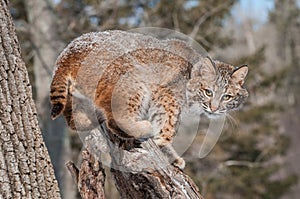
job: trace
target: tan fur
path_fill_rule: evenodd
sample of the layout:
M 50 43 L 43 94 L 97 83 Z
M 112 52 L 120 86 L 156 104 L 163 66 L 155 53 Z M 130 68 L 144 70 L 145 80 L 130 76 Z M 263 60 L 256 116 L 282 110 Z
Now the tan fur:
M 217 93 L 230 92 L 233 96 L 243 91 L 242 86 L 247 71 L 243 69 L 232 74 L 234 67 L 220 62 L 215 62 L 210 59 L 203 58 L 183 42 L 175 40 L 160 41 L 152 37 L 139 34 L 116 31 L 99 33 L 91 33 L 82 36 L 72 42 L 59 57 L 56 63 L 56 70 L 52 81 L 50 97 L 52 105 L 52 118 L 54 119 L 63 113 L 70 127 L 79 130 L 90 130 L 94 128 L 100 123 L 104 122 L 112 132 L 124 138 L 131 137 L 138 139 L 144 139 L 150 137 L 154 137 L 155 142 L 166 150 L 175 160 L 175 164 L 182 168 L 185 163 L 170 146 L 177 130 L 181 111 L 192 107 L 198 112 L 203 112 L 203 103 L 210 103 L 204 106 L 211 107 L 213 98 L 205 99 L 203 92 L 209 87 Z M 225 78 L 227 83 L 225 90 L 220 89 Z

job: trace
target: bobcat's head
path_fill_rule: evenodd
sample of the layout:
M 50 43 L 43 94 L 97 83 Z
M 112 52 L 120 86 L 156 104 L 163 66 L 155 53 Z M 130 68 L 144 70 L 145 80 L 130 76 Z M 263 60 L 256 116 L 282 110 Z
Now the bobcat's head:
M 187 91 L 188 105 L 193 109 L 201 109 L 200 112 L 204 112 L 208 117 L 212 118 L 218 116 L 227 112 L 233 110 L 237 109 L 245 100 L 248 96 L 247 90 L 243 88 L 244 81 L 248 71 L 248 68 L 245 64 L 239 67 L 235 67 L 231 65 L 217 61 L 215 61 L 208 57 L 206 57 L 200 62 L 194 66 L 191 78 L 187 85 Z

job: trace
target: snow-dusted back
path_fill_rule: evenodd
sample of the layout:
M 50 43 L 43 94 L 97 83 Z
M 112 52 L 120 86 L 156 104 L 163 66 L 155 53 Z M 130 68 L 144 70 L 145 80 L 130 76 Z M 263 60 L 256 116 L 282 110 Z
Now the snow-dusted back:
M 104 121 L 110 132 L 126 139 L 145 139 L 152 137 L 157 145 L 167 149 L 170 161 L 182 169 L 185 164 L 184 160 L 176 153 L 171 144 L 176 136 L 182 137 L 173 144 L 178 147 L 181 155 L 191 144 L 196 134 L 200 118 L 200 114 L 204 113 L 209 116 L 225 116 L 226 112 L 239 106 L 247 96 L 247 91 L 241 87 L 243 80 L 247 73 L 247 67 L 234 71 L 234 66 L 220 62 L 214 61 L 210 58 L 204 56 L 206 53 L 196 48 L 192 40 L 173 31 L 167 32 L 165 28 L 160 32 L 148 34 L 150 29 L 143 33 L 119 31 L 109 31 L 85 34 L 71 42 L 56 60 L 56 68 L 51 86 L 52 119 L 54 119 L 63 113 L 70 127 L 75 130 L 84 131 L 90 131 Z M 214 129 L 214 139 L 210 139 L 208 147 L 201 148 L 201 154 L 205 155 L 211 150 L 223 128 L 224 120 L 214 123 L 210 128 Z M 188 137 L 184 126 L 192 127 L 192 132 Z M 213 89 L 217 95 L 215 99 L 207 91 Z M 223 100 L 223 96 L 229 99 L 236 99 L 228 102 Z M 212 128 L 216 126 L 221 128 Z

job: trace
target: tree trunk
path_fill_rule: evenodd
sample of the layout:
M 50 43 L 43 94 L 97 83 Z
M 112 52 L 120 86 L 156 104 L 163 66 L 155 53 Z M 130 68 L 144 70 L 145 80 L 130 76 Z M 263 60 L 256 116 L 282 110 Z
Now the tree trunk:
M 102 155 L 105 155 L 105 150 L 110 156 L 110 164 L 112 174 L 115 180 L 115 184 L 122 198 L 127 199 L 138 199 L 142 198 L 161 199 L 165 198 L 192 199 L 204 199 L 199 193 L 197 186 L 191 179 L 179 169 L 169 163 L 157 145 L 150 139 L 141 143 L 131 140 L 123 140 L 113 135 L 103 124 L 99 129 L 94 129 L 85 139 L 85 145 L 88 149 L 83 154 L 85 158 L 79 172 L 72 162 L 68 166 L 76 181 L 78 188 L 83 199 L 88 199 L 92 198 L 91 193 L 101 199 L 105 199 L 105 194 L 103 193 L 104 177 L 105 177 L 102 165 L 99 161 L 103 160 Z M 85 154 L 93 154 L 88 156 Z
M 59 21 L 57 16 L 54 12 L 53 6 L 49 0 L 26 0 L 24 3 L 26 6 L 30 30 L 31 40 L 34 53 L 34 69 L 36 92 L 36 104 L 41 127 L 46 145 L 48 148 L 58 182 L 60 187 L 61 193 L 65 198 L 75 198 L 76 193 L 72 186 L 73 182 L 69 175 L 65 175 L 67 171 L 64 165 L 66 161 L 71 155 L 71 151 L 69 143 L 69 137 L 67 133 L 66 125 L 62 117 L 53 121 L 50 117 L 50 107 L 49 100 L 50 84 L 55 61 L 64 45 L 59 36 L 57 22 Z
M 43 141 L 41 133 L 38 124 L 36 110 L 32 98 L 32 92 L 25 65 L 21 58 L 20 49 L 16 35 L 14 26 L 9 12 L 7 0 L 0 0 L 0 37 L 1 41 L 0 50 L 0 144 L 0 198 L 60 198 L 58 186 L 47 150 Z

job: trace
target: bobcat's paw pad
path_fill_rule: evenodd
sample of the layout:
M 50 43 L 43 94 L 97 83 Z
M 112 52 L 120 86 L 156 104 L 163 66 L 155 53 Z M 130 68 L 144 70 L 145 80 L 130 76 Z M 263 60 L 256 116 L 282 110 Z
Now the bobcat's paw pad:
M 182 170 L 185 168 L 185 162 L 183 158 L 179 157 L 173 162 L 173 165 L 177 167 Z

